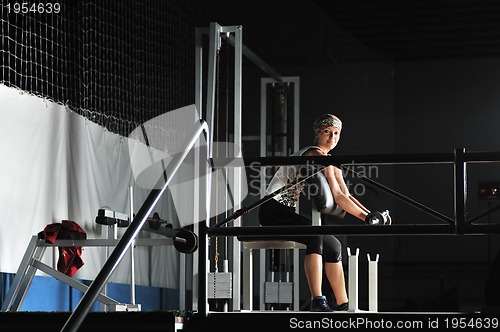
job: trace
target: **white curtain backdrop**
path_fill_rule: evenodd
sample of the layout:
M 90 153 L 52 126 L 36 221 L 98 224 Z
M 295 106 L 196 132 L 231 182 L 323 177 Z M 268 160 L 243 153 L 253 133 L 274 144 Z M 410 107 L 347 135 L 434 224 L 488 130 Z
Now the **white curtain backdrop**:
M 111 210 L 129 214 L 129 187 L 133 186 L 135 212 L 141 207 L 150 190 L 135 186 L 129 155 L 129 144 L 143 144 L 113 133 L 58 104 L 0 85 L 0 212 L 0 272 L 15 273 L 32 236 L 43 230 L 46 225 L 66 219 L 75 221 L 87 232 L 87 238 L 107 238 L 111 228 L 94 223 L 98 209 L 105 207 Z M 137 285 L 177 288 L 179 284 L 179 252 L 170 247 L 135 247 L 135 281 Z M 93 280 L 106 260 L 106 248 L 84 247 L 82 258 L 85 264 L 74 277 Z M 162 218 L 170 221 L 176 226 L 175 210 L 171 208 L 171 198 L 167 191 L 155 209 Z M 110 278 L 111 282 L 130 283 L 130 257 L 128 253 Z M 58 250 L 47 249 L 43 261 L 47 264 L 55 267 L 58 259 Z M 163 237 L 142 231 L 140 237 Z M 118 237 L 124 232 L 126 228 L 118 228 Z

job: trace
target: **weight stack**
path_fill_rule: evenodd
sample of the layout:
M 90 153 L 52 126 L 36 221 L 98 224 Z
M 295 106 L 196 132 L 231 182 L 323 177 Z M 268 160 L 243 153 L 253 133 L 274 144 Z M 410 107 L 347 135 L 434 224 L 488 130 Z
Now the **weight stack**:
M 293 282 L 265 282 L 265 303 L 272 304 L 291 304 L 293 301 Z
M 213 272 L 208 274 L 208 281 L 207 279 L 208 284 L 207 291 L 209 299 L 232 299 L 232 273 L 228 272 Z

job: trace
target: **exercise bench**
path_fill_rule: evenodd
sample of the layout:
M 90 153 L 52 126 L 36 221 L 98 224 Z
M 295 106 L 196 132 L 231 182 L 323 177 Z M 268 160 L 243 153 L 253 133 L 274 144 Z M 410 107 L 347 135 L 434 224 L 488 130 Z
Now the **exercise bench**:
M 260 254 L 264 254 L 264 250 L 269 249 L 275 249 L 284 250 L 293 249 L 293 278 L 293 311 L 299 311 L 299 275 L 300 269 L 296 268 L 299 264 L 298 250 L 307 248 L 304 244 L 293 241 L 255 236 L 238 236 L 238 240 L 242 242 L 242 248 L 243 256 L 242 261 L 243 267 L 242 271 L 243 285 L 242 289 L 243 293 L 242 300 L 243 300 L 242 309 L 252 311 L 253 309 L 253 250 L 258 249 L 262 250 Z M 264 285 L 266 278 L 266 273 L 265 269 L 261 268 L 259 274 L 260 285 L 259 310 L 265 310 L 265 289 Z

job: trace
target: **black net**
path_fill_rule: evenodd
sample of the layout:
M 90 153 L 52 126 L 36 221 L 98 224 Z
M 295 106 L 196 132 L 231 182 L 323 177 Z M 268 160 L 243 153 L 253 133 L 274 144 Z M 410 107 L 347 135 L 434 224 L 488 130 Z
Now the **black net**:
M 195 67 L 194 42 L 197 15 L 203 14 L 210 2 L 193 5 L 194 0 L 147 1 L 98 0 L 43 2 L 30 3 L 5 1 L 1 8 L 2 46 L 0 50 L 0 83 L 64 105 L 112 131 L 125 136 L 143 122 L 165 112 L 194 103 L 194 71 Z

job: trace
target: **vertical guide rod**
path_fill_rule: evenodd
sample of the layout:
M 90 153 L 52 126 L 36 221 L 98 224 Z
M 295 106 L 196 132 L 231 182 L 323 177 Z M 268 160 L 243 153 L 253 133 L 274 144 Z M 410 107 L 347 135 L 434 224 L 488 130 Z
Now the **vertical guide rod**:
M 135 289 L 135 272 L 134 251 L 134 245 L 131 245 L 130 250 L 131 264 L 130 268 L 131 280 L 130 286 L 131 298 L 131 304 L 136 304 Z M 133 200 L 133 186 L 129 186 L 129 199 L 130 203 L 129 208 L 130 208 L 129 215 L 132 220 L 133 218 L 134 213 Z
M 166 173 L 170 176 L 165 180 L 162 174 L 158 180 L 156 186 L 152 190 L 126 230 L 102 268 L 83 296 L 79 303 L 66 322 L 61 331 L 77 331 L 91 307 L 96 300 L 102 288 L 116 268 L 131 245 L 148 217 L 152 211 L 183 161 L 198 139 L 201 133 L 205 132 L 208 137 L 208 127 L 205 121 L 199 119 L 199 126 L 191 139 L 190 139 L 183 152 L 175 155 L 167 166 Z M 207 149 L 208 147 L 208 139 L 207 141 Z
M 236 26 L 234 30 L 234 37 L 235 41 L 234 46 L 234 123 L 233 151 L 229 153 L 234 157 L 242 157 L 242 72 L 242 35 L 243 31 L 241 26 Z M 232 252 L 235 253 L 232 258 L 232 270 L 238 277 L 238 282 L 233 282 L 232 290 L 233 294 L 232 311 L 239 311 L 241 308 L 240 298 L 241 290 L 240 278 L 241 254 L 241 243 L 236 237 L 232 237 Z M 242 196 L 242 168 L 233 169 L 231 180 L 233 183 L 233 199 L 234 203 L 233 210 L 237 210 L 241 208 Z M 233 227 L 241 227 L 241 219 L 233 221 Z
M 464 234 L 466 226 L 466 218 L 467 184 L 467 178 L 465 156 L 465 148 L 456 148 L 455 151 L 454 174 L 455 178 L 454 181 L 454 187 L 455 191 L 454 195 L 455 209 L 455 228 L 456 234 Z

